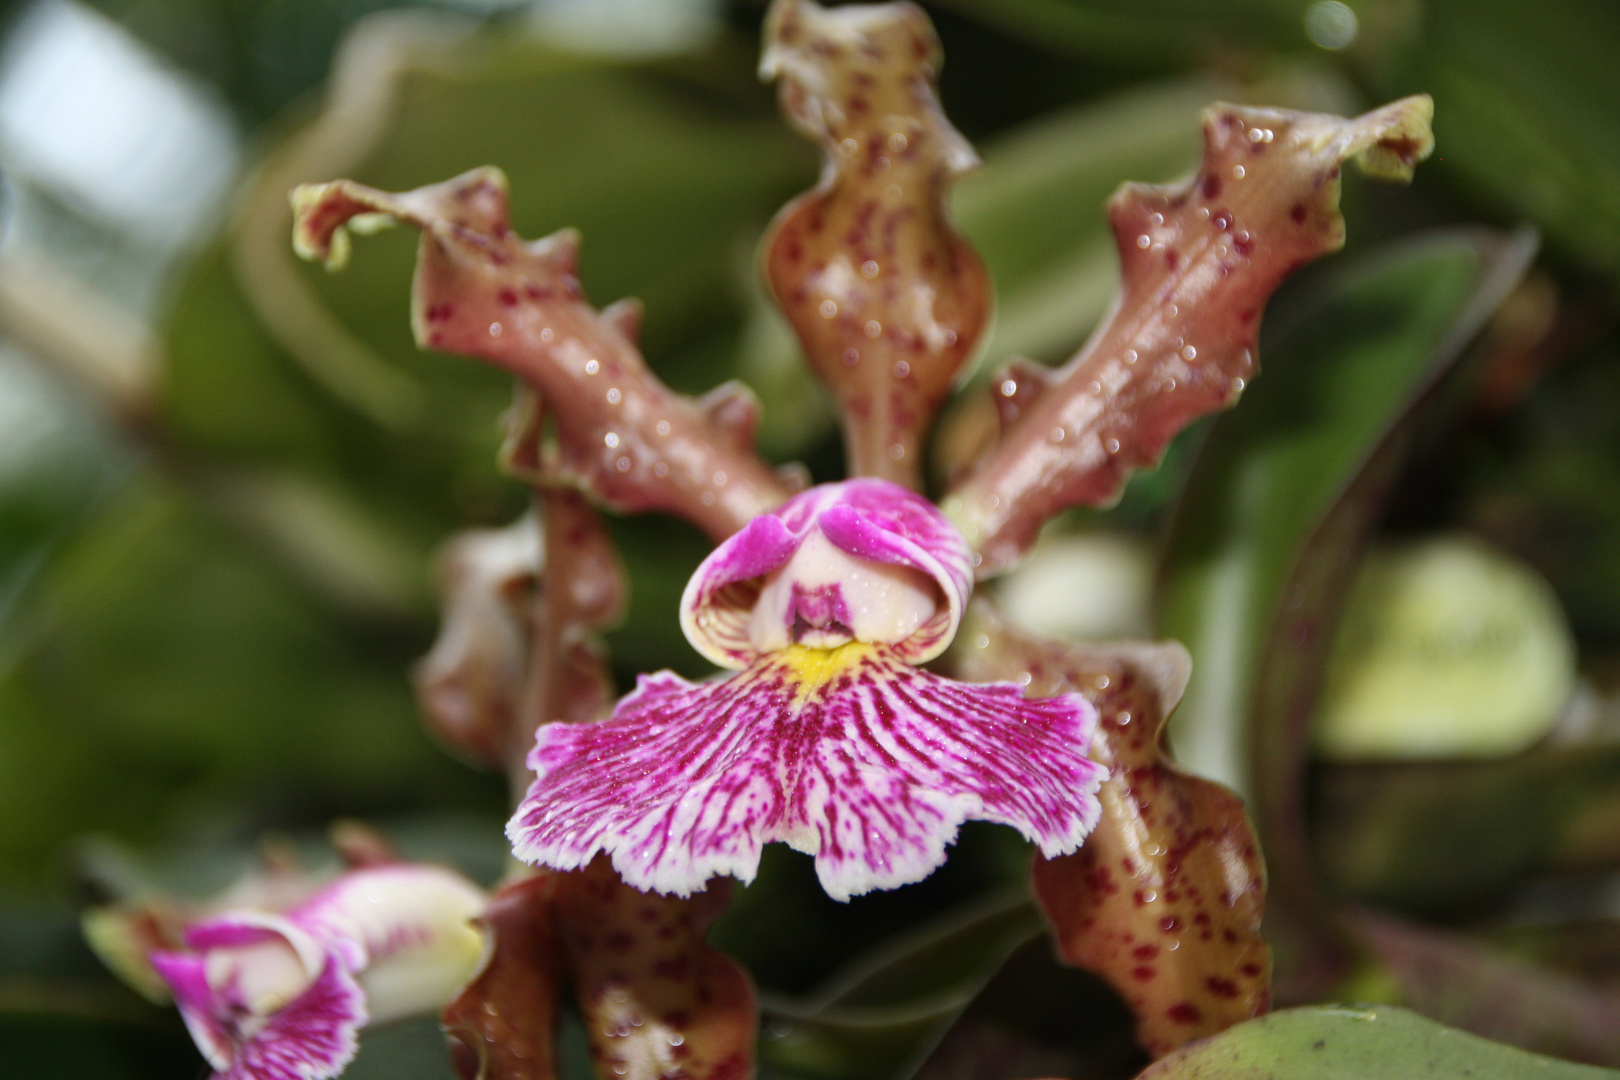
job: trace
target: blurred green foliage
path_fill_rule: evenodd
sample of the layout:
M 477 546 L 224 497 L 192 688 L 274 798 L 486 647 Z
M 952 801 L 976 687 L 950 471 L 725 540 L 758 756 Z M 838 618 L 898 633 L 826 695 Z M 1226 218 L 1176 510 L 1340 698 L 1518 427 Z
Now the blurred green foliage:
M 457 862 L 488 881 L 498 870 L 505 784 L 443 754 L 421 727 L 405 675 L 435 629 L 430 553 L 454 529 L 515 517 L 525 498 L 493 462 L 509 381 L 483 366 L 414 349 L 406 318 L 414 239 L 403 229 L 360 244 L 343 276 L 296 264 L 286 246 L 285 187 L 340 174 L 396 191 L 493 163 L 510 175 L 514 224 L 526 236 L 580 227 L 584 285 L 597 305 L 631 294 L 646 301 L 645 351 L 661 378 L 690 393 L 742 376 L 765 402 L 762 448 L 830 480 L 842 472 L 831 413 L 755 281 L 752 245 L 777 206 L 816 177 L 813 150 L 788 132 L 752 71 L 762 5 L 729 4 L 701 49 L 642 58 L 586 56 L 545 40 L 519 5 L 441 6 L 362 22 L 374 85 L 394 88 L 334 138 L 321 93 L 339 44 L 379 0 L 100 0 L 99 7 L 224 94 L 254 149 L 233 220 L 178 274 L 150 410 L 124 410 L 0 350 L 0 386 L 37 424 L 0 424 L 0 1045 L 11 1076 L 166 1077 L 195 1074 L 198 1063 L 177 1021 L 119 989 L 77 945 L 75 910 L 94 891 L 176 880 L 218 886 L 267 830 L 308 839 L 341 815 L 378 820 L 414 854 Z M 1197 108 L 1216 96 L 1346 112 L 1412 91 L 1435 94 L 1438 153 L 1408 190 L 1347 184 L 1350 251 L 1291 284 L 1269 309 L 1264 375 L 1237 412 L 1183 435 L 1161 473 L 1134 481 L 1120 510 L 1076 518 L 1166 540 L 1166 632 L 1188 640 L 1203 680 L 1218 672 L 1226 739 L 1252 739 L 1252 691 L 1281 589 L 1316 525 L 1406 412 L 1477 294 L 1487 244 L 1465 235 L 1417 236 L 1465 221 L 1541 230 L 1554 329 L 1536 348 L 1470 365 L 1452 389 L 1450 421 L 1391 471 L 1394 530 L 1470 527 L 1546 574 L 1574 623 L 1590 685 L 1612 696 L 1620 674 L 1620 345 L 1612 315 L 1620 260 L 1620 24 L 1607 2 L 1365 0 L 1355 43 L 1334 53 L 1310 42 L 1302 0 L 952 0 L 932 8 L 947 52 L 942 97 L 987 164 L 957 189 L 957 215 L 997 278 L 1000 316 L 976 380 L 1015 351 L 1053 362 L 1082 342 L 1112 295 L 1114 256 L 1099 204 L 1120 180 L 1170 181 L 1197 159 Z M 1028 1054 L 1090 1028 L 1017 1002 L 1036 986 L 1119 1027 L 1106 991 L 1026 948 L 994 975 L 1029 930 L 1027 906 L 950 914 L 1020 885 L 1028 852 L 1006 830 L 968 829 L 947 868 L 924 885 L 839 906 L 825 900 L 799 856 L 775 850 L 714 933 L 774 994 L 764 1060 L 773 1075 L 934 1075 L 948 1052 L 992 1077 L 1018 1064 L 1123 1076 L 1141 1064 L 1128 1046 L 1100 1040 L 1091 1061 Z M 1488 920 L 1530 874 L 1612 871 L 1620 852 L 1593 841 L 1614 818 L 1612 750 L 1489 764 L 1469 773 L 1319 773 L 1328 886 L 1417 913 Z M 634 586 L 628 619 L 609 639 L 621 683 L 648 669 L 705 670 L 678 635 L 675 598 L 708 545 L 695 531 L 659 519 L 612 524 Z M 444 1077 L 431 1023 L 370 1036 L 353 1076 Z M 1293 1014 L 1209 1051 L 1276 1055 L 1277 1068 L 1304 1070 L 1298 1040 L 1318 1030 L 1376 1038 L 1337 1014 Z M 1251 575 L 1235 622 L 1231 593 L 1198 586 L 1212 545 Z M 1414 1018 L 1380 1012 L 1397 1043 L 1423 1056 L 1439 1037 Z M 1517 1067 L 1466 1043 L 1451 1067 Z M 1494 372 L 1517 390 L 1480 406 L 1473 387 Z M 1215 735 L 1207 690 L 1180 719 Z M 933 917 L 942 935 L 892 939 Z M 1579 790 L 1548 810 L 1547 788 Z

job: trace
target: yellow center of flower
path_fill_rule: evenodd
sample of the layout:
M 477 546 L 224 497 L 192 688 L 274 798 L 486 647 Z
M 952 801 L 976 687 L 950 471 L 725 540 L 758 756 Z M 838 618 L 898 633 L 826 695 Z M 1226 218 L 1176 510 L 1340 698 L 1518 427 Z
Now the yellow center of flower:
M 816 695 L 824 688 L 877 652 L 877 646 L 866 642 L 853 641 L 831 648 L 821 648 L 796 644 L 788 646 L 777 654 L 776 664 L 787 672 L 788 678 L 796 685 L 796 701 L 801 703 Z

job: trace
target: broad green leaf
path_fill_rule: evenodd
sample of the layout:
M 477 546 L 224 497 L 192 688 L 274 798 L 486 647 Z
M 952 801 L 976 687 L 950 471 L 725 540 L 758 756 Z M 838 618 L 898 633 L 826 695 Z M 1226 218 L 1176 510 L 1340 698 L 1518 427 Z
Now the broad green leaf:
M 1415 914 L 1441 916 L 1477 907 L 1529 875 L 1588 871 L 1620 864 L 1620 785 L 1620 749 L 1603 746 L 1588 748 L 1547 748 L 1496 761 L 1324 766 L 1318 771 L 1313 791 L 1313 845 L 1325 880 L 1338 892 Z
M 1238 1025 L 1215 1037 L 1192 1044 L 1148 1068 L 1138 1080 L 1232 1080 L 1261 1077 L 1289 1080 L 1376 1080 L 1387 1077 L 1432 1077 L 1436 1080 L 1489 1077 L 1493 1080 L 1606 1080 L 1620 1076 L 1614 1071 L 1543 1057 L 1442 1026 L 1394 1006 L 1322 1006 L 1281 1011 Z
M 1606 59 L 1620 49 L 1620 28 L 1611 5 L 1599 0 L 1566 0 L 1533 8 L 1508 0 L 1440 0 L 1425 5 L 1422 20 L 1402 45 L 1385 56 L 1364 58 L 1383 88 L 1418 87 L 1435 95 L 1443 148 L 1441 164 L 1465 190 L 1512 215 L 1528 219 L 1544 231 L 1551 245 L 1610 275 L 1620 268 L 1620 75 Z
M 759 1060 L 765 1069 L 802 1077 L 899 1077 L 913 1069 L 1009 955 L 1042 929 L 1041 916 L 1028 897 L 1021 893 L 979 904 L 916 933 L 854 965 L 817 994 L 805 1000 L 766 999 Z
M 1194 675 L 1171 728 L 1179 759 L 1197 771 L 1247 792 L 1252 713 L 1263 644 L 1303 546 L 1393 427 L 1454 360 L 1522 271 L 1534 244 L 1523 239 L 1510 243 L 1482 233 L 1448 233 L 1411 240 L 1314 279 L 1314 290 L 1290 307 L 1288 324 L 1272 330 L 1260 349 L 1264 371 L 1238 408 L 1217 421 L 1188 481 L 1167 549 L 1160 591 L 1160 632 L 1185 643 L 1194 656 Z M 1344 559 L 1347 554 L 1312 552 L 1312 557 Z
M 1535 239 L 1464 232 L 1431 235 L 1368 256 L 1318 281 L 1315 294 L 1289 309 L 1290 319 L 1260 352 L 1268 367 L 1241 407 L 1217 421 L 1179 504 L 1160 582 L 1161 632 L 1185 642 L 1194 657 L 1193 681 L 1172 726 L 1172 744 L 1190 768 L 1233 786 L 1249 799 L 1272 877 L 1266 930 L 1275 950 L 1278 993 L 1282 1000 L 1310 999 L 1346 975 L 1350 959 L 1315 888 L 1301 805 L 1309 723 L 1342 601 L 1377 513 L 1446 372 L 1527 266 Z

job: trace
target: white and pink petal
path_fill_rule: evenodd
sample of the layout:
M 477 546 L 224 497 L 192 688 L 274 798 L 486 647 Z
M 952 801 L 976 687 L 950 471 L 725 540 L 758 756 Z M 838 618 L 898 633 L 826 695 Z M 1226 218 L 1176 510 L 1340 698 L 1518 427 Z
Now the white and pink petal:
M 599 850 L 608 853 L 625 881 L 639 888 L 687 895 L 718 874 L 752 880 L 764 842 L 781 841 L 814 855 L 822 886 L 837 899 L 921 880 L 938 867 L 964 820 L 986 820 L 1014 826 L 1050 857 L 1076 850 L 1101 814 L 1096 792 L 1105 771 L 1085 756 L 1097 714 L 1079 695 L 1030 700 L 1013 684 L 959 684 L 911 666 L 889 647 L 856 643 L 832 651 L 795 647 L 757 660 L 744 672 L 723 682 L 692 684 L 667 673 L 645 678 L 603 723 L 544 727 L 528 763 L 538 776 L 507 830 L 519 859 L 566 870 L 584 866 Z

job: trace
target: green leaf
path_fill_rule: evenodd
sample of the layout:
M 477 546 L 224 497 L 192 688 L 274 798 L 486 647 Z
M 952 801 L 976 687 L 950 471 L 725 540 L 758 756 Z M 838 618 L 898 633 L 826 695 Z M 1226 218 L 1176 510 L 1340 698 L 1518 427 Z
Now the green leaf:
M 1160 632 L 1186 643 L 1195 659 L 1187 696 L 1171 724 L 1178 756 L 1196 770 L 1246 791 L 1254 701 L 1265 641 L 1305 544 L 1366 465 L 1371 455 L 1453 361 L 1524 269 L 1534 243 L 1475 232 L 1435 234 L 1385 249 L 1315 279 L 1310 293 L 1288 308 L 1288 324 L 1270 328 L 1261 353 L 1266 369 L 1238 406 L 1217 421 L 1190 476 L 1167 547 L 1159 594 Z M 1314 551 L 1311 558 L 1345 558 L 1347 553 Z
M 1313 787 L 1313 844 L 1325 879 L 1337 892 L 1429 917 L 1456 914 L 1500 896 L 1517 881 L 1534 874 L 1582 872 L 1620 864 L 1620 793 L 1614 781 L 1620 773 L 1620 749 L 1602 746 L 1591 748 L 1549 748 L 1498 761 L 1331 766 L 1318 769 Z
M 1525 269 L 1535 248 L 1534 237 L 1457 232 L 1429 235 L 1375 253 L 1318 279 L 1313 293 L 1294 305 L 1261 354 L 1269 368 L 1237 409 L 1217 421 L 1178 506 L 1161 578 L 1160 631 L 1187 644 L 1194 658 L 1193 680 L 1172 725 L 1171 743 L 1192 770 L 1230 784 L 1249 799 L 1272 876 L 1267 928 L 1275 950 L 1278 991 L 1283 1000 L 1310 999 L 1346 976 L 1350 960 L 1316 889 L 1301 803 L 1311 716 L 1342 604 L 1376 515 L 1437 394 L 1441 378 Z
M 1138 1080 L 1231 1080 L 1266 1077 L 1276 1080 L 1371 1080 L 1388 1077 L 1432 1077 L 1436 1080 L 1487 1077 L 1497 1080 L 1610 1080 L 1620 1073 L 1535 1055 L 1443 1026 L 1393 1006 L 1325 1006 L 1281 1011 L 1238 1025 L 1215 1037 L 1192 1044 L 1145 1070 Z
M 759 1061 L 766 1070 L 799 1077 L 882 1078 L 908 1075 L 1010 954 L 1042 929 L 1041 916 L 1027 895 L 1021 893 L 979 904 L 912 935 L 853 966 L 821 992 L 804 1001 L 766 1000 Z

